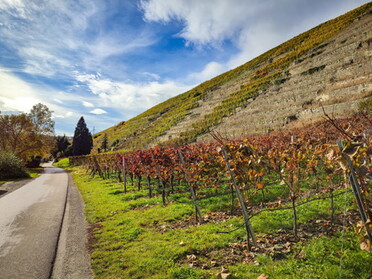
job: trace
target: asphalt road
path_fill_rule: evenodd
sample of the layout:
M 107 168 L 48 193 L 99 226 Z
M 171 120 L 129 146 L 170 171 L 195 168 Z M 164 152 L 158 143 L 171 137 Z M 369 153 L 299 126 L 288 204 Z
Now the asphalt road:
M 79 270 L 72 270 L 77 277 L 66 274 L 66 278 L 90 278 L 89 259 L 86 254 L 84 243 L 86 235 L 86 225 L 82 212 L 82 200 L 77 200 L 73 205 L 69 204 L 73 197 L 80 196 L 74 187 L 69 195 L 69 176 L 67 172 L 50 164 L 46 164 L 44 173 L 39 177 L 7 195 L 0 198 L 0 279 L 15 278 L 37 279 L 48 278 L 63 278 L 62 275 L 65 271 L 66 267 L 61 268 L 66 253 L 75 254 L 81 252 L 85 263 L 83 273 L 87 276 L 79 276 Z M 81 221 L 78 235 L 83 244 L 76 248 L 73 243 L 67 245 L 68 234 L 66 228 L 71 227 L 71 218 L 65 218 L 67 208 L 76 207 L 80 210 L 77 214 Z M 55 265 L 59 271 L 55 271 Z M 69 270 L 75 267 L 68 267 Z M 76 265 L 81 264 L 77 261 Z

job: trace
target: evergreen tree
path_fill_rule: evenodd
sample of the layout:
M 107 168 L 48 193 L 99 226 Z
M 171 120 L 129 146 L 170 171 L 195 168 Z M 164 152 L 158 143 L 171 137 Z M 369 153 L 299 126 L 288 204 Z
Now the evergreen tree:
M 73 139 L 72 147 L 73 151 L 73 155 L 76 156 L 89 154 L 93 146 L 93 142 L 91 134 L 88 129 L 85 122 L 83 117 L 81 117 L 76 126 Z
M 63 136 L 58 136 L 55 138 L 56 142 L 56 145 L 54 149 L 51 153 L 52 154 L 54 158 L 67 156 L 65 153 L 66 149 L 71 145 L 66 136 L 65 135 Z
M 107 135 L 105 132 L 101 146 L 101 150 L 102 149 L 105 151 L 103 152 L 107 152 L 108 146 L 108 140 Z

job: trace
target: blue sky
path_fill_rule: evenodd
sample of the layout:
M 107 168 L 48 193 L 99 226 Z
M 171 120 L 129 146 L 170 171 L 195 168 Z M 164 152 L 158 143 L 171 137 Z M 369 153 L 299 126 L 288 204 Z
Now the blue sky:
M 133 117 L 164 100 L 184 92 L 202 82 L 246 62 L 269 49 L 325 21 L 340 15 L 367 2 L 358 0 L 137 0 L 0 0 L 0 111 L 9 113 L 17 111 L 28 112 L 36 103 L 43 103 L 54 111 L 53 115 L 56 126 L 56 134 L 72 135 L 80 116 L 84 116 L 89 129 L 97 132 Z

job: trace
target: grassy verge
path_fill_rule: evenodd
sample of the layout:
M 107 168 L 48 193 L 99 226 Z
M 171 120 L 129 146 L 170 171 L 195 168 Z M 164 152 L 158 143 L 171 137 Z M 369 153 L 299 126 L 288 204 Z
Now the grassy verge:
M 65 168 L 69 167 L 69 158 L 64 158 L 62 159 L 61 159 L 57 162 L 53 163 L 54 166 Z
M 11 179 L 1 180 L 0 182 L 0 186 L 5 183 L 11 181 L 19 181 L 30 178 L 35 178 L 39 176 L 43 170 L 43 168 L 29 168 L 25 170 L 29 176 L 30 177 L 25 177 L 21 178 Z
M 27 169 L 27 171 L 30 176 L 30 178 L 35 178 L 37 177 L 42 173 L 43 169 L 44 168 L 31 168 Z
M 259 242 L 268 248 L 254 252 L 248 252 L 244 246 L 244 232 L 243 227 L 227 234 L 218 232 L 233 230 L 242 223 L 242 218 L 238 216 L 224 217 L 229 208 L 229 197 L 225 195 L 207 198 L 200 201 L 202 213 L 209 221 L 200 226 L 192 222 L 194 211 L 193 206 L 187 196 L 175 195 L 178 201 L 172 200 L 164 207 L 159 196 L 151 199 L 146 197 L 146 190 L 133 192 L 134 188 L 124 195 L 121 184 L 113 180 L 104 180 L 86 175 L 82 169 L 71 168 L 73 177 L 86 203 L 86 217 L 91 226 L 90 245 L 93 269 L 97 278 L 215 278 L 223 266 L 229 270 L 233 278 L 256 278 L 263 272 L 271 278 L 368 278 L 372 261 L 372 255 L 359 249 L 358 238 L 350 226 L 344 231 L 340 226 L 333 230 L 330 224 L 326 222 L 329 215 L 329 200 L 321 200 L 303 205 L 298 208 L 299 222 L 302 227 L 299 238 L 294 242 L 290 242 L 292 238 L 290 230 L 292 223 L 291 210 L 267 211 L 252 218 L 251 221 Z M 347 193 L 335 198 L 336 212 L 340 218 L 344 213 L 345 208 L 353 209 L 352 195 Z M 308 225 L 320 223 L 312 233 L 305 232 Z M 291 244 L 284 254 L 282 247 Z M 322 226 L 326 227 L 325 233 L 320 233 Z M 342 218 L 338 222 L 345 223 Z M 278 238 L 286 239 L 278 242 Z M 60 164 L 68 163 L 61 160 Z

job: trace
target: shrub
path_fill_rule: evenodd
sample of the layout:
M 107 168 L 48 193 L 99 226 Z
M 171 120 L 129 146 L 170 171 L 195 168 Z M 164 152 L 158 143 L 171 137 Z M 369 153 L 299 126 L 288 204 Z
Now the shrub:
M 42 157 L 40 156 L 34 156 L 26 163 L 26 167 L 29 168 L 39 168 L 40 166 L 41 161 L 42 163 Z
M 370 97 L 364 100 L 359 103 L 359 111 L 367 113 L 372 113 L 372 97 Z
M 6 152 L 2 151 L 1 153 L 0 151 L 0 179 L 7 179 L 20 178 L 29 177 L 29 175 L 26 171 L 25 167 L 23 165 L 22 161 L 12 153 L 10 152 Z

